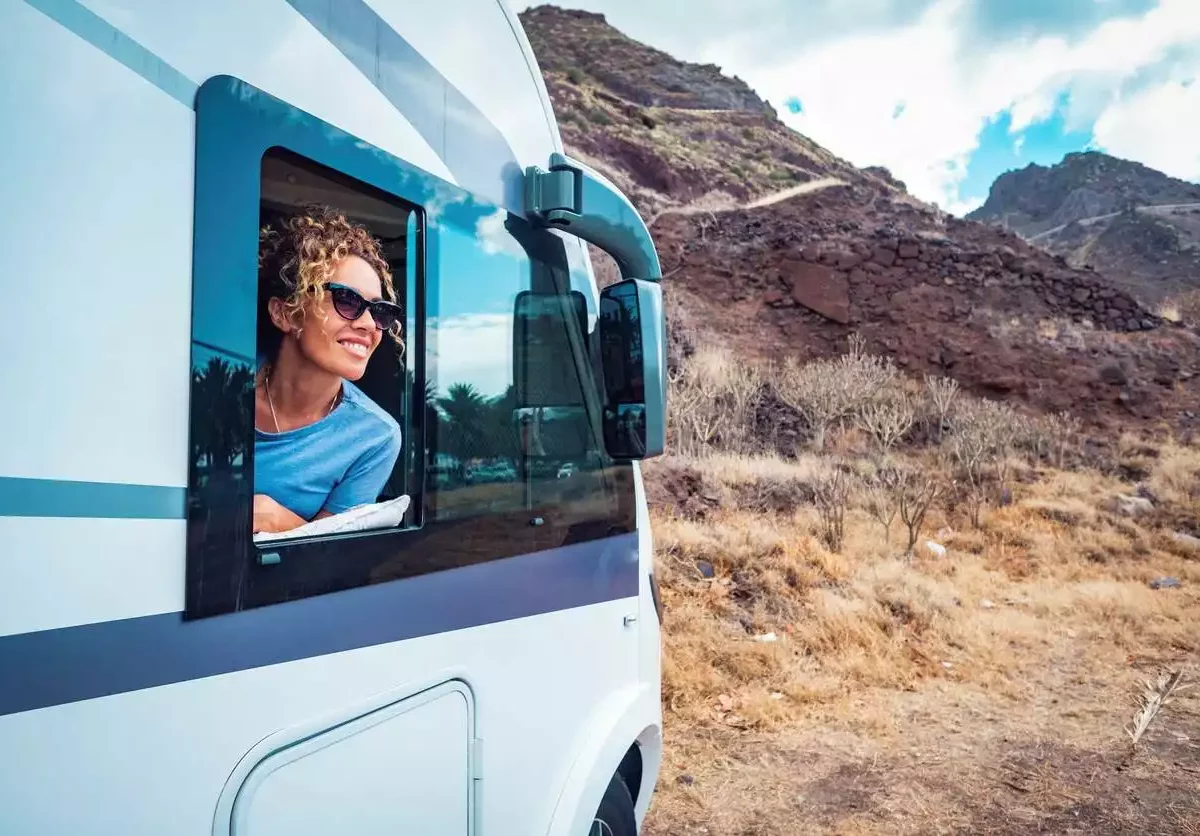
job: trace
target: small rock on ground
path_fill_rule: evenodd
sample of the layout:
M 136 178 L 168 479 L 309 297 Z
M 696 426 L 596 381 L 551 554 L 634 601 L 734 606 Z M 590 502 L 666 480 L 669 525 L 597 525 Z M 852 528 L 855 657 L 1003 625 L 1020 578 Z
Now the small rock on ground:
M 1135 518 L 1154 512 L 1154 504 L 1144 497 L 1121 494 L 1113 498 L 1110 506 L 1113 511 L 1127 517 Z
M 1171 532 L 1168 536 L 1174 544 L 1188 551 L 1200 553 L 1200 538 L 1181 532 Z

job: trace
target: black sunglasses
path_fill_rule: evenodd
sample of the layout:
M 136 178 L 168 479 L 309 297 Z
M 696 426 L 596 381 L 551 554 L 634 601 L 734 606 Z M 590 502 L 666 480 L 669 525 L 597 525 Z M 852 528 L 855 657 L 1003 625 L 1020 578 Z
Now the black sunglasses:
M 389 331 L 401 320 L 402 310 L 399 305 L 384 300 L 369 301 L 354 289 L 340 284 L 332 283 L 328 286 L 335 311 L 346 320 L 354 321 L 360 318 L 364 311 L 369 310 L 376 326 L 380 330 Z

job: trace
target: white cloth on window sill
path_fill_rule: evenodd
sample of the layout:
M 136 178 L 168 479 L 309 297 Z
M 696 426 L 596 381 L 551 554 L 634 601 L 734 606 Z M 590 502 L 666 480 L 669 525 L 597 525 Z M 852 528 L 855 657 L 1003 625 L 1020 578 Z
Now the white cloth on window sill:
M 280 540 L 396 527 L 402 523 L 410 502 L 409 495 L 403 495 L 395 499 L 357 507 L 342 513 L 316 520 L 287 531 L 270 533 L 262 532 L 253 535 L 253 542 L 258 543 L 271 542 Z

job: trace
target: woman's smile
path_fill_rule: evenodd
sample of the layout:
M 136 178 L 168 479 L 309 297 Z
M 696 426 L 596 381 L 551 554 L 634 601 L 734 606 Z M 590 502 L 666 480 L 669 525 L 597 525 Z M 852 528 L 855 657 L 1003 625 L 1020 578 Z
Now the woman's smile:
M 363 336 L 351 335 L 347 335 L 338 338 L 337 342 L 341 346 L 351 355 L 358 359 L 366 359 L 371 353 L 373 347 L 370 338 Z

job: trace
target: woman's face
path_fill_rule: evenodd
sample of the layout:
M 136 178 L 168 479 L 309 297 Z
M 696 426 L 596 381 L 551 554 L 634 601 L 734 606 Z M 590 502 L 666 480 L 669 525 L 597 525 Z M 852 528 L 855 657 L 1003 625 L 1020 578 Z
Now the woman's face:
M 369 359 L 383 338 L 368 309 L 356 320 L 348 321 L 335 310 L 327 290 L 321 303 L 310 303 L 304 313 L 303 325 L 298 336 L 299 350 L 310 362 L 327 371 L 349 380 L 356 381 L 364 375 Z M 346 256 L 335 268 L 332 282 L 352 288 L 370 302 L 382 299 L 382 288 L 379 276 L 367 262 L 357 256 Z

